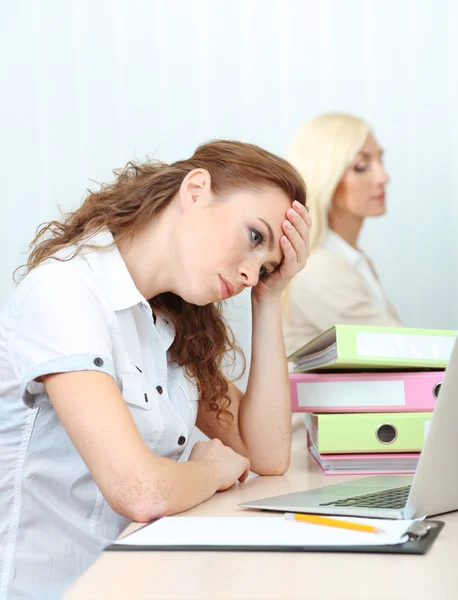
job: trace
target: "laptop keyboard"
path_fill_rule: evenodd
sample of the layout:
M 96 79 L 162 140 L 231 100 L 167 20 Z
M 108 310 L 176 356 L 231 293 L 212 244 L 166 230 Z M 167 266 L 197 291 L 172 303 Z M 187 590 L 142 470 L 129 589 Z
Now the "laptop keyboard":
M 400 509 L 405 507 L 411 486 L 406 486 L 369 494 L 350 497 L 336 501 L 319 504 L 320 506 L 359 507 Z

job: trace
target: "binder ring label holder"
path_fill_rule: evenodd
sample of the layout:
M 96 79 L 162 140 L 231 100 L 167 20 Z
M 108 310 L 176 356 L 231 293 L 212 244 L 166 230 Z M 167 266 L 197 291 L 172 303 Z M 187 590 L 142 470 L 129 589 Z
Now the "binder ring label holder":
M 432 391 L 433 395 L 433 397 L 437 400 L 442 386 L 442 382 L 439 382 L 435 384 Z
M 393 425 L 389 423 L 385 423 L 378 426 L 376 433 L 376 439 L 381 443 L 385 445 L 391 444 L 395 442 L 398 436 L 398 432 L 397 428 Z

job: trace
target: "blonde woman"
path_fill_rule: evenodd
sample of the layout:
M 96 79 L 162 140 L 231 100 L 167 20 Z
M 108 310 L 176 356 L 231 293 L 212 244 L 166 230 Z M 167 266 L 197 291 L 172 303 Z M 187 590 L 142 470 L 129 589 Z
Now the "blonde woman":
M 287 354 L 292 352 L 327 328 L 337 323 L 395 326 L 402 326 L 397 312 L 386 296 L 371 260 L 358 246 L 359 234 L 366 218 L 385 214 L 385 189 L 389 180 L 383 164 L 383 152 L 368 124 L 356 117 L 344 114 L 323 114 L 314 118 L 301 127 L 293 139 L 288 158 L 302 175 L 307 184 L 309 204 L 314 223 L 311 232 L 311 254 L 306 267 L 292 281 L 284 297 L 283 322 Z

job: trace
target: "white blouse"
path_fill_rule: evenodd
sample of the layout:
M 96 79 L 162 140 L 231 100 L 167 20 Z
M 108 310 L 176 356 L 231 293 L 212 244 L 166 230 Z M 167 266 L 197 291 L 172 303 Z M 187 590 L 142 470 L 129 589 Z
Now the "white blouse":
M 197 388 L 185 377 L 183 368 L 168 363 L 167 352 L 174 338 L 174 328 L 158 315 L 154 324 L 150 306 L 137 289 L 116 246 L 103 250 L 85 250 L 67 263 L 51 259 L 30 272 L 16 288 L 0 315 L 0 600 L 29 598 L 58 599 L 71 584 L 98 556 L 104 547 L 117 537 L 129 521 L 114 512 L 106 502 L 59 420 L 43 385 L 35 380 L 44 374 L 85 370 L 103 371 L 114 378 L 145 442 L 156 454 L 175 460 L 180 458 L 193 431 L 197 413 Z M 91 238 L 91 244 L 102 247 L 113 242 L 112 234 L 105 231 Z
M 333 231 L 329 231 L 319 246 L 311 253 L 306 266 L 292 280 L 286 296 L 283 314 L 283 327 L 287 354 L 290 354 L 321 333 L 336 324 L 354 324 L 395 327 L 402 326 L 398 313 L 386 295 L 369 258 L 361 251 L 353 248 Z
M 385 311 L 389 310 L 386 295 L 375 272 L 372 263 L 366 254 L 361 250 L 353 247 L 341 237 L 332 230 L 328 231 L 321 246 L 340 255 L 348 261 L 358 271 L 365 281 L 368 291 L 372 299 L 374 306 Z

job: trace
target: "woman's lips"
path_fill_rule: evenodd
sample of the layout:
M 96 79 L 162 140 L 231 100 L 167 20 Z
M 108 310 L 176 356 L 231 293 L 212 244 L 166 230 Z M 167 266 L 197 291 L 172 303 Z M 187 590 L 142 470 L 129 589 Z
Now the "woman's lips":
M 220 276 L 220 286 L 222 299 L 224 300 L 230 297 L 234 294 L 234 286 L 229 282 Z

